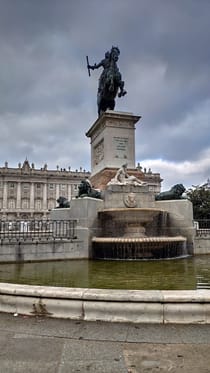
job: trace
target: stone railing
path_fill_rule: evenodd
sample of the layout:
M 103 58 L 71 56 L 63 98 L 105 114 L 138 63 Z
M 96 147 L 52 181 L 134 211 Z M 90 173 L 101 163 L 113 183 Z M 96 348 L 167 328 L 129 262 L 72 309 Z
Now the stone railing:
M 194 221 L 194 225 L 196 229 L 196 237 L 210 237 L 210 219 L 202 219 Z

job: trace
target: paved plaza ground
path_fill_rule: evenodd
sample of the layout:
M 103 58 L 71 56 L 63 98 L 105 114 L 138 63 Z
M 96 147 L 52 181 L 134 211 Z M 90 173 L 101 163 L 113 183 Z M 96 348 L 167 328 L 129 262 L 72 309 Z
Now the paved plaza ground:
M 0 314 L 0 373 L 72 373 L 76 372 L 133 373 L 159 372 L 182 373 L 205 373 L 210 372 L 210 325 L 155 325 L 95 322 L 89 322 L 44 318 L 36 317 L 16 316 L 8 314 Z

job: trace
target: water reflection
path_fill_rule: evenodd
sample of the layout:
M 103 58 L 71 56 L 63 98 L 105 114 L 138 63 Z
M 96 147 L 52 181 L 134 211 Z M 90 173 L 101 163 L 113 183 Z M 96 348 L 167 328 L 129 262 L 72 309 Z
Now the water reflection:
M 120 289 L 139 289 L 150 290 L 155 289 L 186 290 L 201 288 L 210 288 L 210 256 L 202 256 L 198 257 L 193 257 L 175 260 L 153 261 L 105 261 L 81 260 L 34 263 L 10 264 L 4 264 L 0 265 L 0 282 L 6 282 L 24 284 L 44 285 L 74 287 L 80 287 Z

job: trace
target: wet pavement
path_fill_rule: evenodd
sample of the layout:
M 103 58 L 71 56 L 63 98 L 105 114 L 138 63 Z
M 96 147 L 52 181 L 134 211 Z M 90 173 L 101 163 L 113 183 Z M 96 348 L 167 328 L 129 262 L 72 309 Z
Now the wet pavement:
M 34 317 L 30 317 L 0 313 L 0 373 L 72 373 L 76 372 L 137 373 L 155 372 L 199 373 L 210 372 L 210 325 L 168 325 L 92 322 L 79 321 Z

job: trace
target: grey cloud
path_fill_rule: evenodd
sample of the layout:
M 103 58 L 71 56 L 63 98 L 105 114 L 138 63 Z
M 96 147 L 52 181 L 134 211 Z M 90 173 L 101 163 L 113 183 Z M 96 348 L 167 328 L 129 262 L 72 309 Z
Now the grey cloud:
M 10 160 L 16 164 L 27 155 L 33 162 L 55 164 L 59 161 L 83 166 L 89 170 L 90 158 L 89 140 L 85 138 L 85 132 L 97 117 L 96 94 L 100 71 L 94 71 L 90 79 L 87 74 L 85 56 L 89 55 L 91 63 L 98 62 L 104 55 L 105 51 L 115 44 L 119 46 L 121 51 L 119 65 L 128 93 L 124 98 L 117 100 L 116 110 L 129 111 L 142 115 L 141 123 L 136 132 L 136 151 L 138 160 L 161 158 L 176 162 L 198 159 L 204 150 L 209 148 L 208 124 L 210 115 L 208 105 L 210 97 L 209 79 L 210 73 L 210 51 L 208 37 L 210 6 L 209 1 L 181 0 L 172 1 L 158 0 L 132 0 L 132 4 L 126 0 L 92 0 L 88 1 L 50 0 L 0 0 L 0 115 L 1 137 L 0 158 Z

